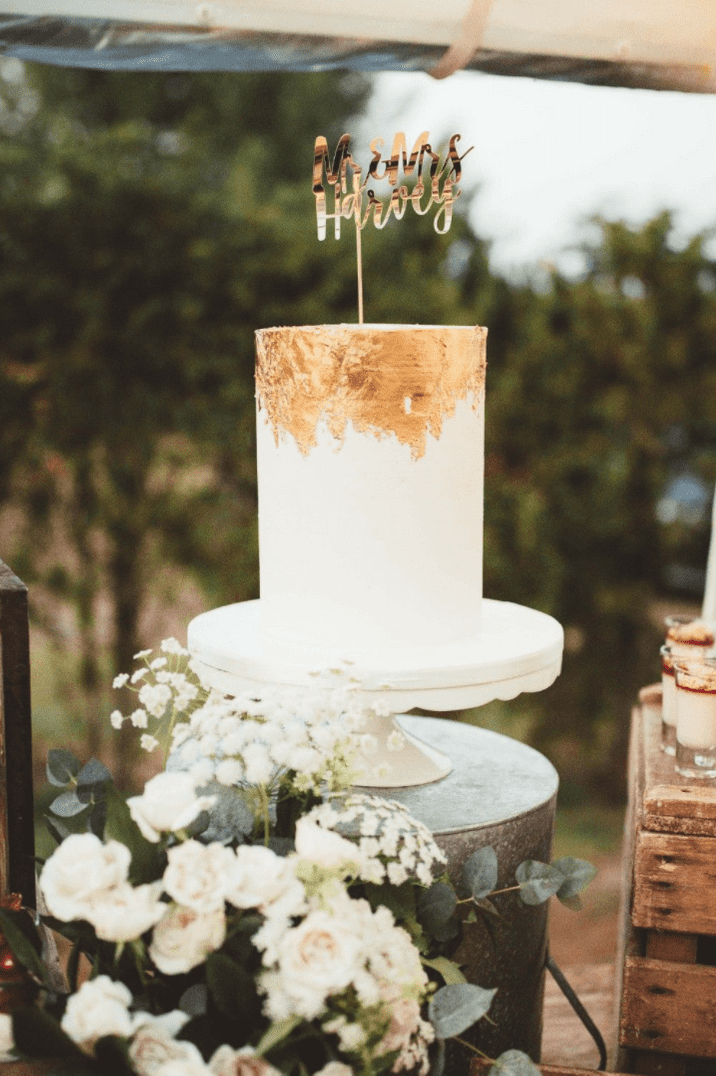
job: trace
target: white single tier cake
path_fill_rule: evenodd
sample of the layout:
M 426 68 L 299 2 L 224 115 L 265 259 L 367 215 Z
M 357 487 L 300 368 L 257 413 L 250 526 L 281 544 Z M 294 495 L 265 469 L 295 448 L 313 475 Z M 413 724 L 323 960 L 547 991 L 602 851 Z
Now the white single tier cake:
M 474 637 L 481 627 L 484 439 L 485 329 L 478 327 L 340 325 L 264 329 L 257 332 L 257 425 L 262 636 L 287 654 L 325 646 L 327 654 L 351 659 L 368 650 L 439 645 Z

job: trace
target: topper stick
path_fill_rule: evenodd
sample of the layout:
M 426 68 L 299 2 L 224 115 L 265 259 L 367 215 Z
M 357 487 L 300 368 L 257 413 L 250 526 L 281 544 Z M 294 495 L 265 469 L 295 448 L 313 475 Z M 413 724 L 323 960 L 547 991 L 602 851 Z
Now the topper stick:
M 356 242 L 357 274 L 358 302 L 358 324 L 363 325 L 363 287 L 362 264 L 361 221 L 361 201 L 359 197 L 360 183 L 360 179 L 354 171 L 353 177 L 354 199 L 354 207 Z

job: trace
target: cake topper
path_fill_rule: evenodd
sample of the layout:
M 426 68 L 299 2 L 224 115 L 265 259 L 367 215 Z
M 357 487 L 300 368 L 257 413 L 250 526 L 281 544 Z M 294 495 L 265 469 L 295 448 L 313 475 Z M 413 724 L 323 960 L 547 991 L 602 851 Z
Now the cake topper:
M 450 229 L 454 202 L 460 194 L 459 182 L 462 172 L 462 161 L 473 146 L 460 155 L 457 149 L 460 134 L 452 135 L 444 158 L 434 151 L 429 141 L 429 132 L 425 131 L 416 139 L 409 157 L 405 133 L 399 132 L 394 136 L 390 158 L 383 160 L 382 153 L 384 139 L 374 138 L 369 145 L 373 155 L 364 178 L 362 168 L 356 164 L 350 151 L 350 135 L 346 133 L 340 137 L 332 162 L 326 138 L 321 136 L 316 137 L 313 170 L 313 191 L 316 201 L 317 228 L 319 241 L 326 238 L 328 220 L 333 220 L 335 238 L 340 239 L 342 219 L 354 219 L 356 230 L 359 324 L 363 321 L 361 231 L 371 219 L 378 230 L 384 228 L 392 215 L 401 220 L 409 203 L 417 215 L 424 216 L 437 206 L 433 222 L 438 234 L 444 234 Z M 377 197 L 373 185 L 386 180 L 392 189 L 387 196 Z M 333 212 L 327 212 L 325 182 L 334 189 Z M 411 191 L 405 183 L 398 183 L 402 172 L 404 177 L 415 177 L 415 183 Z

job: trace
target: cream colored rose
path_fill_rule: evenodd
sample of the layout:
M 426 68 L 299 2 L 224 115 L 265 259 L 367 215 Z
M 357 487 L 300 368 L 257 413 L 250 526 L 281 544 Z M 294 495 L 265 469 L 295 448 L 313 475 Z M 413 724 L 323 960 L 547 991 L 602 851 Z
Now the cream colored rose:
M 168 850 L 168 864 L 163 877 L 164 891 L 177 903 L 201 913 L 223 909 L 227 891 L 231 887 L 236 861 L 235 852 L 218 843 L 204 845 L 197 841 L 189 840 Z
M 210 1069 L 201 1061 L 185 1059 L 183 1060 L 171 1060 L 161 1065 L 155 1071 L 154 1076 L 211 1076 Z
M 127 803 L 131 816 L 137 824 L 145 838 L 154 843 L 158 843 L 162 832 L 176 832 L 189 826 L 203 810 L 208 810 L 214 805 L 215 797 L 196 797 L 196 779 L 188 773 L 174 773 L 162 772 L 148 781 L 141 796 L 128 798 Z
M 209 1061 L 208 1066 L 212 1076 L 281 1076 L 280 1072 L 262 1057 L 256 1055 L 254 1049 L 249 1046 L 236 1050 L 226 1044 L 216 1050 Z
M 314 1076 L 353 1076 L 353 1069 L 349 1066 L 341 1062 L 335 1061 L 327 1063 L 324 1067 L 314 1074 Z
M 40 878 L 40 884 L 50 914 L 66 922 L 86 918 L 86 912 L 93 898 L 99 893 L 126 882 L 131 861 L 131 853 L 126 846 L 116 841 L 108 841 L 105 845 L 92 833 L 69 835 L 44 864 Z
M 157 924 L 167 911 L 169 905 L 159 900 L 162 890 L 161 883 L 134 887 L 127 883 L 98 893 L 88 902 L 85 918 L 91 923 L 100 939 L 115 942 L 123 942 L 136 940 L 149 929 Z
M 390 1013 L 391 1021 L 387 1032 L 378 1047 L 379 1053 L 387 1053 L 397 1050 L 401 1051 L 408 1046 L 412 1036 L 421 1023 L 419 1002 L 411 998 L 401 998 L 390 1004 Z
M 138 1076 L 154 1076 L 167 1062 L 193 1062 L 203 1065 L 202 1055 L 194 1044 L 184 1041 L 178 1041 L 174 1036 L 181 1028 L 188 1018 L 186 1014 L 175 1012 L 159 1017 L 154 1017 L 143 1012 L 141 1022 L 129 1048 L 129 1058 Z
M 128 1038 L 132 1031 L 132 1018 L 128 1010 L 133 996 L 124 984 L 113 981 L 107 976 L 101 975 L 95 979 L 85 982 L 76 993 L 69 998 L 61 1024 L 62 1030 L 85 1052 L 93 1056 L 96 1041 L 109 1034 Z
M 304 816 L 297 821 L 295 837 L 296 851 L 299 857 L 329 869 L 352 866 L 355 871 L 359 869 L 362 857 L 358 847 L 337 833 L 321 826 Z
M 293 860 L 279 856 L 263 845 L 242 845 L 236 850 L 234 868 L 230 887 L 227 892 L 227 899 L 235 908 L 257 908 L 265 913 L 270 906 L 277 913 L 279 901 L 281 914 L 288 916 L 299 914 L 305 903 L 305 892 L 302 885 L 295 877 Z
M 226 922 L 223 908 L 203 914 L 178 905 L 171 905 L 165 916 L 154 929 L 149 955 L 158 969 L 166 975 L 182 974 L 203 963 L 207 956 L 223 944 L 226 934 Z
M 295 1002 L 295 1012 L 310 1019 L 320 1014 L 327 996 L 341 992 L 349 985 L 362 963 L 361 943 L 348 922 L 319 909 L 310 913 L 298 926 L 287 931 L 279 944 L 278 974 L 281 990 Z

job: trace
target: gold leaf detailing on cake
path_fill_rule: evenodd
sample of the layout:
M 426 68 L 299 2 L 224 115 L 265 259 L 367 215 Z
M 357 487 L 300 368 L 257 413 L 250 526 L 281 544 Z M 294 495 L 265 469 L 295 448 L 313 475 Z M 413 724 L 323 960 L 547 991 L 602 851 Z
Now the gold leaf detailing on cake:
M 340 445 L 349 421 L 357 432 L 381 438 L 392 434 L 410 449 L 414 460 L 424 455 L 428 433 L 438 439 L 445 419 L 453 416 L 458 400 L 470 399 L 473 410 L 482 405 L 485 379 L 487 330 L 480 327 L 462 327 L 342 325 L 270 328 L 256 331 L 256 385 L 258 402 L 272 428 L 277 445 L 282 432 L 292 436 L 304 456 L 317 444 L 316 433 L 321 420 Z

